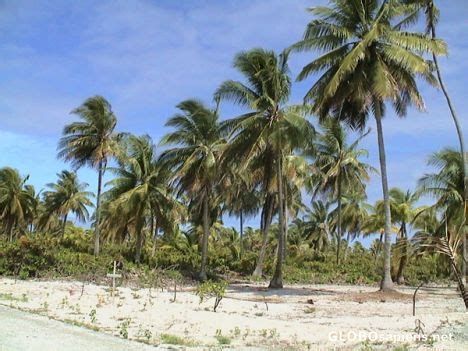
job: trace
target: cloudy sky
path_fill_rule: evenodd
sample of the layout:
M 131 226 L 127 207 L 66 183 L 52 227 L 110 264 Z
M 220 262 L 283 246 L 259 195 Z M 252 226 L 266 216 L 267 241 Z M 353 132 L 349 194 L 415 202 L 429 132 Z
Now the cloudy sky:
M 63 126 L 75 118 L 69 113 L 89 96 L 100 94 L 110 101 L 118 118 L 118 130 L 139 134 L 148 133 L 156 142 L 166 131 L 164 123 L 175 111 L 175 105 L 186 98 L 197 97 L 211 104 L 213 92 L 222 80 L 239 77 L 231 66 L 234 54 L 257 46 L 280 51 L 300 38 L 311 16 L 304 9 L 326 2 L 317 0 L 180 0 L 134 0 L 56 1 L 0 0 L 0 167 L 8 165 L 17 168 L 24 175 L 29 174 L 31 182 L 39 189 L 56 179 L 56 173 L 69 166 L 56 159 L 56 145 Z M 440 92 L 421 83 L 421 90 L 427 105 L 426 113 L 410 110 L 405 120 L 397 119 L 390 110 L 384 122 L 390 185 L 413 190 L 419 176 L 430 170 L 425 164 L 428 155 L 446 146 L 457 147 L 455 130 Z M 441 17 L 438 34 L 448 42 L 449 57 L 441 59 L 442 70 L 463 124 L 468 128 L 466 87 L 468 75 L 468 43 L 465 36 L 468 31 L 468 8 L 465 0 L 439 0 Z M 293 55 L 290 61 L 291 74 L 295 77 L 303 65 L 315 57 L 314 53 Z M 378 167 L 376 135 L 372 132 L 362 145 L 370 150 L 369 162 Z M 300 102 L 312 80 L 294 84 L 292 102 Z M 375 177 L 369 186 L 369 199 L 372 203 L 381 196 L 379 178 Z M 94 189 L 96 185 L 96 174 L 91 170 L 79 170 L 80 177 Z M 223 118 L 232 117 L 237 110 L 225 103 L 222 107 Z M 251 220 L 248 225 L 257 226 L 256 220 Z

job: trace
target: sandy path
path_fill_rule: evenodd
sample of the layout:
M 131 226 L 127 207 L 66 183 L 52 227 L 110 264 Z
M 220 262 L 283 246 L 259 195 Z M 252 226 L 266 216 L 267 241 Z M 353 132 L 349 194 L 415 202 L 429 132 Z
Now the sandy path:
M 259 285 L 238 285 L 230 286 L 226 297 L 221 303 L 216 313 L 212 312 L 212 301 L 201 303 L 192 290 L 178 292 L 176 301 L 172 302 L 173 292 L 167 291 L 119 287 L 116 296 L 112 298 L 107 287 L 87 284 L 81 297 L 82 284 L 75 282 L 14 281 L 10 279 L 0 279 L 0 304 L 32 310 L 63 320 L 71 320 L 117 336 L 121 333 L 123 324 L 127 323 L 128 338 L 159 344 L 164 342 L 163 334 L 179 338 L 182 342 L 205 349 L 219 345 L 221 335 L 230 342 L 234 350 L 246 345 L 266 349 L 287 349 L 298 350 L 339 348 L 344 350 L 362 348 L 369 345 L 375 348 L 391 349 L 396 346 L 410 345 L 419 349 L 446 350 L 468 350 L 468 315 L 454 288 L 423 288 L 418 297 L 416 318 L 412 316 L 411 289 L 399 289 L 405 294 L 402 299 L 393 300 L 367 297 L 376 291 L 376 287 L 323 285 L 296 286 L 274 291 L 263 290 Z M 415 341 L 415 329 L 418 324 L 425 335 L 433 335 L 434 339 Z M 441 339 L 445 334 L 446 340 Z
M 105 334 L 74 326 L 40 316 L 12 309 L 4 306 L 0 306 L 0 351 L 42 351 L 46 350 L 51 351 L 106 351 L 110 350 L 119 351 L 138 351 L 155 350 L 155 348 L 147 345 L 116 338 Z M 166 348 L 157 348 L 161 350 L 166 350 Z

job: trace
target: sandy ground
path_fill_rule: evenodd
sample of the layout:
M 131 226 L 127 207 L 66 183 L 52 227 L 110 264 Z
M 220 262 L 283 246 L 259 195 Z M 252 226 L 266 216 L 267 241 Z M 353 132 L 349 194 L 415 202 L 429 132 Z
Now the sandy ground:
M 31 351 L 61 351 L 65 350 L 64 343 L 66 340 L 66 350 L 71 351 L 81 351 L 86 350 L 91 351 L 150 351 L 156 349 L 151 346 L 116 338 L 109 335 L 70 325 L 41 316 L 20 311 L 0 306 L 0 351 L 22 351 L 26 350 Z M 162 347 L 157 350 L 169 350 L 166 348 Z
M 255 285 L 231 285 L 216 312 L 212 311 L 213 299 L 200 304 L 198 297 L 190 287 L 178 292 L 174 303 L 172 290 L 167 291 L 119 287 L 113 298 L 108 286 L 84 285 L 78 282 L 44 281 L 16 281 L 3 278 L 0 282 L 0 304 L 46 315 L 52 318 L 87 327 L 117 336 L 154 344 L 169 343 L 184 343 L 197 349 L 210 349 L 229 342 L 231 350 L 250 346 L 262 349 L 301 350 L 314 349 L 390 349 L 407 346 L 411 349 L 468 350 L 468 315 L 454 288 L 422 288 L 418 294 L 415 317 L 412 316 L 412 289 L 406 288 L 400 289 L 401 294 L 383 296 L 375 293 L 376 287 L 323 285 L 293 286 L 280 290 L 267 290 Z

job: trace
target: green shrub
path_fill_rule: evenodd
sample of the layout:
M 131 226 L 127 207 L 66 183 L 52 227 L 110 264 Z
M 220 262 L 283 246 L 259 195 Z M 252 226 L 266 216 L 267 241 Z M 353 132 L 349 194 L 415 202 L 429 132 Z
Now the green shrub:
M 226 281 L 215 282 L 211 281 L 207 281 L 199 285 L 198 285 L 196 293 L 200 299 L 200 303 L 207 299 L 214 298 L 214 304 L 213 311 L 215 312 L 221 301 L 225 295 L 226 289 L 228 285 Z

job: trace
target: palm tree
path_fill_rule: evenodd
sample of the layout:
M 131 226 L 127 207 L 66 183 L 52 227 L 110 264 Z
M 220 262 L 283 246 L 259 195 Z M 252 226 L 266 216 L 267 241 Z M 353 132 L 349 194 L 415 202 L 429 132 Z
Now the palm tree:
M 468 157 L 465 153 L 465 149 L 464 138 L 461 124 L 459 120 L 453 104 L 445 84 L 443 80 L 436 53 L 432 51 L 432 57 L 437 75 L 438 81 L 445 98 L 451 114 L 457 133 L 460 146 L 460 152 L 464 161 L 463 163 L 464 179 L 464 194 L 465 222 L 468 211 L 468 169 L 467 171 Z M 434 0 L 407 0 L 408 3 L 416 5 L 415 13 L 411 14 L 408 19 L 410 21 L 416 20 L 417 16 L 420 12 L 423 12 L 426 20 L 426 34 L 430 34 L 434 40 L 436 37 L 436 26 L 438 23 L 440 12 L 435 4 Z M 465 260 L 466 262 L 467 250 L 467 246 L 466 237 L 463 238 L 463 249 Z M 463 274 L 463 278 L 466 283 L 467 271 L 465 263 L 462 270 Z
M 74 168 L 79 168 L 85 165 L 98 169 L 98 181 L 95 216 L 95 237 L 94 254 L 98 256 L 100 247 L 100 207 L 102 180 L 109 158 L 117 153 L 117 149 L 116 136 L 114 132 L 117 120 L 108 101 L 100 96 L 95 96 L 88 99 L 79 107 L 71 111 L 82 120 L 65 126 L 63 130 L 63 135 L 59 142 L 58 149 L 58 157 L 71 162 Z
M 305 101 L 313 101 L 313 108 L 323 119 L 331 113 L 334 117 L 344 121 L 354 128 L 364 128 L 371 111 L 376 121 L 385 218 L 385 250 L 384 271 L 381 287 L 382 291 L 394 288 L 391 276 L 391 218 L 382 119 L 385 113 L 385 102 L 391 102 L 399 116 L 404 116 L 408 105 L 413 105 L 420 109 L 425 107 L 416 83 L 416 76 L 421 77 L 434 86 L 438 83 L 432 72 L 432 65 L 424 58 L 423 53 L 446 54 L 444 42 L 422 34 L 403 31 L 399 19 L 412 10 L 411 6 L 403 4 L 399 1 L 381 1 L 377 0 L 355 1 L 331 0 L 331 7 L 317 7 L 310 10 L 320 18 L 309 23 L 303 39 L 291 48 L 298 51 L 315 49 L 327 52 L 304 67 L 297 79 L 303 80 L 313 73 L 321 74 L 317 81 L 306 94 Z
M 242 257 L 244 246 L 243 248 L 244 226 L 244 220 L 248 217 L 254 216 L 258 212 L 259 204 L 259 192 L 253 187 L 247 173 L 245 174 L 236 170 L 236 165 L 233 164 L 229 169 L 228 175 L 222 185 L 224 190 L 224 202 L 230 216 L 234 215 L 239 218 L 239 230 L 240 256 Z
M 0 218 L 4 223 L 6 233 L 10 241 L 13 241 L 13 236 L 15 229 L 22 229 L 21 226 L 25 225 L 27 219 L 35 206 L 35 198 L 33 194 L 31 186 L 25 185 L 26 182 L 29 178 L 29 176 L 23 178 L 16 169 L 8 167 L 0 168 Z
M 436 216 L 435 207 L 429 207 L 423 213 L 427 219 L 424 224 L 425 228 L 417 232 L 413 238 L 412 242 L 417 251 L 423 252 L 433 252 L 441 254 L 449 260 L 452 271 L 457 281 L 458 287 L 466 308 L 468 311 L 468 295 L 457 262 L 460 255 L 463 262 L 463 251 L 461 255 L 457 253 L 462 250 L 463 239 L 466 231 L 466 227 L 461 211 L 458 218 L 449 217 L 448 213 L 442 211 L 442 215 L 440 221 Z M 429 226 L 427 225 L 429 221 Z
M 369 172 L 374 169 L 360 160 L 364 156 L 368 155 L 366 150 L 358 148 L 360 142 L 368 133 L 362 135 L 350 145 L 347 144 L 347 137 L 346 132 L 337 119 L 327 119 L 322 122 L 323 133 L 319 135 L 315 147 L 316 151 L 315 168 L 317 169 L 319 181 L 315 191 L 315 196 L 319 192 L 324 193 L 337 202 L 337 230 L 336 235 L 337 241 L 336 264 L 339 265 L 341 240 L 343 236 L 342 219 L 342 209 L 343 189 L 353 189 L 365 194 L 365 182 L 369 181 Z
M 368 220 L 369 214 L 372 208 L 366 201 L 367 199 L 366 193 L 361 190 L 363 189 L 348 189 L 350 190 L 343 195 L 342 206 L 342 228 L 347 234 L 346 242 L 348 246 L 351 241 L 361 235 L 364 228 L 364 224 Z M 344 258 L 346 261 L 347 253 L 347 247 L 345 247 Z M 332 210 L 331 216 L 335 217 Z
M 409 191 L 403 192 L 401 189 L 393 188 L 389 190 L 391 205 L 391 212 L 394 223 L 399 223 L 398 237 L 396 248 L 400 250 L 398 272 L 397 270 L 396 281 L 399 285 L 404 283 L 404 275 L 403 275 L 408 259 L 409 242 L 408 241 L 408 225 L 412 223 L 421 210 L 420 208 L 415 208 L 415 203 L 418 201 L 419 197 L 417 193 L 413 193 Z
M 177 105 L 181 112 L 168 120 L 166 126 L 172 127 L 176 130 L 166 135 L 161 142 L 164 145 L 170 145 L 174 147 L 166 151 L 161 156 L 161 161 L 175 172 L 176 186 L 180 193 L 186 193 L 191 199 L 192 208 L 196 209 L 201 215 L 203 226 L 203 232 L 201 250 L 202 257 L 199 276 L 202 281 L 207 279 L 208 240 L 211 226 L 214 221 L 210 216 L 216 200 L 215 190 L 220 178 L 219 160 L 225 144 L 219 122 L 218 111 L 205 107 L 202 102 L 195 100 L 186 100 Z
M 150 137 L 146 135 L 139 137 L 130 135 L 125 138 L 123 153 L 119 158 L 119 167 L 110 169 L 117 177 L 108 182 L 110 188 L 103 196 L 109 204 L 111 211 L 119 217 L 126 219 L 125 224 L 132 222 L 136 238 L 135 263 L 140 263 L 144 236 L 143 229 L 145 225 L 145 220 L 155 213 L 161 224 L 172 221 L 169 217 L 175 212 L 170 210 L 168 204 L 171 208 L 182 206 L 172 196 L 171 189 L 167 186 L 170 176 L 169 170 L 157 162 L 155 147 Z M 176 222 L 178 218 L 173 218 Z
M 74 214 L 77 219 L 81 221 L 87 221 L 89 214 L 86 206 L 91 206 L 93 205 L 90 198 L 94 195 L 90 192 L 85 191 L 88 185 L 87 183 L 80 183 L 76 173 L 64 170 L 59 174 L 57 183 L 51 183 L 46 185 L 52 190 L 44 192 L 44 200 L 47 216 L 47 222 L 55 215 L 62 217 L 61 235 L 64 235 L 68 216 L 70 212 Z
M 312 206 L 310 210 L 307 210 L 306 215 L 303 220 L 304 222 L 304 232 L 307 239 L 315 250 L 322 251 L 324 247 L 328 244 L 334 225 L 333 220 L 330 214 L 329 204 L 319 200 L 312 202 Z
M 268 165 L 264 164 L 263 187 L 267 191 L 274 173 L 276 180 L 277 203 L 279 223 L 278 240 L 278 254 L 274 273 L 270 283 L 270 288 L 282 288 L 282 275 L 283 255 L 285 243 L 284 227 L 285 221 L 284 202 L 283 167 L 283 158 L 299 147 L 303 146 L 306 139 L 310 143 L 313 129 L 309 123 L 304 119 L 299 108 L 287 107 L 286 104 L 289 98 L 291 87 L 286 55 L 277 55 L 273 52 L 262 49 L 254 49 L 247 52 L 241 52 L 235 57 L 234 66 L 245 78 L 246 83 L 230 80 L 223 82 L 215 94 L 217 98 L 230 100 L 244 108 L 249 109 L 247 113 L 224 123 L 224 127 L 232 133 L 232 139 L 229 150 L 230 158 L 243 159 L 243 170 L 252 165 L 256 159 L 268 156 Z M 267 194 L 266 199 L 269 203 L 270 208 L 263 212 L 268 213 L 267 217 L 263 217 L 262 228 L 266 235 L 268 226 L 266 219 L 272 211 L 274 200 Z

